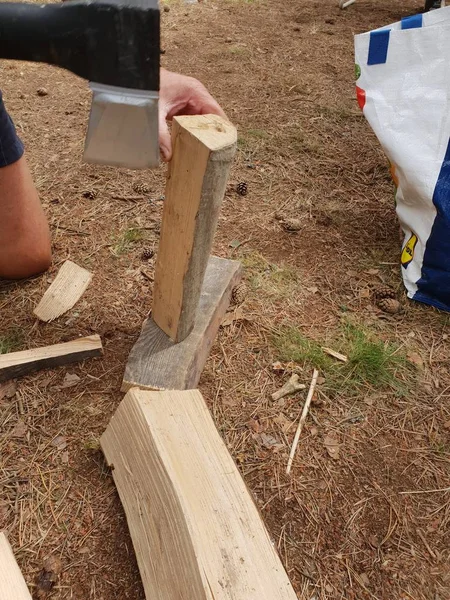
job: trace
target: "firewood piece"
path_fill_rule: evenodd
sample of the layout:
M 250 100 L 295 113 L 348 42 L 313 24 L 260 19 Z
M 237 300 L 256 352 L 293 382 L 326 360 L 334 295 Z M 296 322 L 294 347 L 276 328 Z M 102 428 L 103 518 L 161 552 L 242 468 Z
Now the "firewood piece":
M 81 267 L 69 260 L 67 260 L 62 266 L 53 282 L 47 290 L 38 305 L 34 311 L 34 315 L 38 317 L 41 321 L 49 322 L 60 316 L 72 308 L 81 297 L 87 288 L 92 278 L 92 273 Z
M 0 355 L 0 382 L 6 381 L 13 378 L 24 376 L 36 371 L 47 368 L 52 368 L 78 362 L 88 358 L 99 356 L 102 354 L 102 345 L 100 337 L 96 335 L 86 337 L 77 339 L 72 341 L 34 349 L 9 353 Z
M 216 115 L 196 115 L 175 117 L 172 126 L 173 156 L 169 166 L 158 255 L 156 263 L 152 313 L 153 320 L 173 341 L 180 342 L 190 334 L 194 326 L 201 291 L 216 228 L 221 204 L 225 192 L 230 166 L 236 150 L 237 134 L 235 127 L 226 120 Z
M 251 496 L 215 426 L 205 402 L 198 390 L 154 392 L 136 389 L 130 390 L 120 405 L 101 439 L 101 446 L 112 472 L 126 515 L 147 600 L 175 600 L 297 600 L 296 596 Z
M 0 532 L 0 600 L 32 600 L 31 596 L 21 572 L 16 562 L 11 548 L 7 538 L 4 532 Z

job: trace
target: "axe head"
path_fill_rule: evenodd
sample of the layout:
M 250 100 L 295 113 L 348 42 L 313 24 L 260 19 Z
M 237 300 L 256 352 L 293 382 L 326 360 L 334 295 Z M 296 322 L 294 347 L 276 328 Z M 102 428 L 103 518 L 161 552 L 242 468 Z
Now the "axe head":
M 83 158 L 86 162 L 103 164 L 133 169 L 155 168 L 159 163 L 158 124 L 158 92 L 123 88 L 93 83 L 89 85 L 93 92 L 93 96 Z
M 95 0 L 100 5 L 118 6 L 115 31 L 110 33 L 120 38 L 113 41 L 118 53 L 116 60 L 117 71 L 113 77 L 114 85 L 91 81 L 90 86 L 93 93 L 91 110 L 86 138 L 83 158 L 86 162 L 103 164 L 133 169 L 156 168 L 159 162 L 158 123 L 159 58 L 159 17 L 158 0 Z M 109 71 L 114 70 L 114 65 L 109 65 Z

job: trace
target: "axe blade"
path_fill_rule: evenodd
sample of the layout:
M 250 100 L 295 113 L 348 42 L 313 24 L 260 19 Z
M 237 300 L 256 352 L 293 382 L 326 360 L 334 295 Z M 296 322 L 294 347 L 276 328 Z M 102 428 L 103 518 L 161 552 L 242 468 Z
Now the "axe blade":
M 158 121 L 158 107 L 159 89 L 142 89 L 139 74 L 135 72 L 139 89 L 126 87 L 121 87 L 90 82 L 90 87 L 93 93 L 91 110 L 86 137 L 83 158 L 85 162 L 135 169 L 156 168 L 159 164 Z M 109 4 L 154 11 L 159 9 L 157 0 L 106 0 Z M 142 32 L 142 29 L 133 34 L 152 36 L 154 42 L 155 31 Z M 94 0 L 94 3 L 105 3 L 105 0 Z M 131 71 L 135 70 L 136 64 L 130 64 Z M 134 44 L 131 36 L 128 43 Z M 123 27 L 125 33 L 127 28 L 125 23 Z M 142 81 L 149 78 L 143 76 Z M 154 65 L 147 66 L 154 69 Z
M 90 83 L 93 94 L 91 110 L 86 138 L 83 158 L 85 162 L 135 169 L 156 168 L 159 163 L 158 125 L 158 91 L 152 91 L 134 90 L 99 84 Z

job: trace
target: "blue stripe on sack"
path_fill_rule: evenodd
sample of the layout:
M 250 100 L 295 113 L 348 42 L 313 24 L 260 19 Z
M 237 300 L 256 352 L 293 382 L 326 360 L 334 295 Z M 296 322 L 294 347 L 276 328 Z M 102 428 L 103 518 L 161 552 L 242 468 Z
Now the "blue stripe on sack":
M 401 29 L 403 30 L 417 28 L 421 28 L 423 23 L 423 21 L 422 14 L 419 14 L 407 17 L 401 19 Z
M 377 31 L 372 31 L 370 34 L 370 38 L 367 65 L 373 65 L 386 63 L 388 48 L 389 44 L 390 30 L 379 30 Z
M 414 296 L 414 299 L 437 307 L 444 310 L 450 311 L 450 140 L 449 142 L 434 192 L 433 199 L 437 212 L 430 235 L 426 244 L 423 262 L 421 277 L 417 284 L 418 290 Z

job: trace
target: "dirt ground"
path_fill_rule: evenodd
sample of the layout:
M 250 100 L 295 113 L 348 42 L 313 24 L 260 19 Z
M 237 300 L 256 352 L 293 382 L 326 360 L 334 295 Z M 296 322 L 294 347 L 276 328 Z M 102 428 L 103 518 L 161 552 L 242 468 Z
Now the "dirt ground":
M 162 14 L 164 66 L 202 79 L 239 129 L 239 146 L 220 220 L 214 252 L 243 261 L 248 294 L 231 324 L 222 328 L 199 384 L 217 425 L 256 500 L 299 598 L 311 600 L 445 600 L 450 598 L 450 379 L 449 316 L 406 299 L 399 274 L 400 243 L 387 160 L 356 105 L 353 76 L 353 35 L 415 13 L 422 4 L 417 1 L 360 0 L 343 12 L 334 0 L 303 2 L 291 0 L 211 0 L 189 5 L 173 0 Z M 97 442 L 122 397 L 119 391 L 125 362 L 151 304 L 150 262 L 141 259 L 143 249 L 157 247 L 166 169 L 143 173 L 84 165 L 81 157 L 90 99 L 84 82 L 65 72 L 41 65 L 2 62 L 0 82 L 8 108 L 27 147 L 27 155 L 53 231 L 54 267 L 42 277 L 19 283 L 0 282 L 0 338 L 3 351 L 31 348 L 99 332 L 105 346 L 105 357 L 18 380 L 16 394 L 0 399 L 0 528 L 6 529 L 27 582 L 33 589 L 46 556 L 60 557 L 64 570 L 50 597 L 55 600 L 143 600 L 144 596 L 122 508 Z M 49 325 L 37 322 L 31 311 L 67 257 L 94 272 L 94 280 L 76 308 Z M 314 366 L 320 369 L 320 380 L 289 478 L 285 474 L 287 458 L 305 396 L 304 391 L 274 403 L 270 396 L 296 371 L 308 387 Z M 403 310 L 391 316 L 375 307 L 372 291 L 382 284 L 393 287 Z M 352 359 L 344 365 L 323 354 L 322 345 L 345 353 Z M 135 183 L 147 183 L 151 192 L 133 201 Z M 293 217 L 302 223 L 298 232 L 287 232 L 282 224 Z M 234 185 L 247 181 L 248 196 L 238 196 Z M 67 373 L 80 376 L 75 386 L 65 387 Z M 36 94 L 44 86 L 49 95 Z

